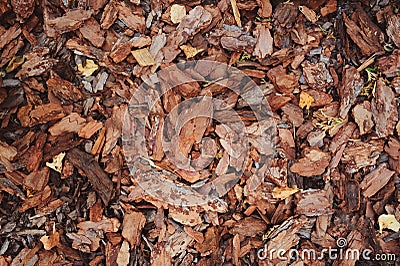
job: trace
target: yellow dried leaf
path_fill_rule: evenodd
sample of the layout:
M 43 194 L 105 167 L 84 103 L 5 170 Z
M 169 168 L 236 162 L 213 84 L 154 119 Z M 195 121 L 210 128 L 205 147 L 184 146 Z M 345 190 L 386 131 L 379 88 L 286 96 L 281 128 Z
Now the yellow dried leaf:
M 198 49 L 189 45 L 183 45 L 181 46 L 180 47 L 180 48 L 185 54 L 187 58 L 188 59 L 193 57 L 199 53 L 205 50 L 203 49 Z
M 46 166 L 47 166 L 52 169 L 60 173 L 61 173 L 62 167 L 62 163 L 63 159 L 65 156 L 66 155 L 65 152 L 61 152 L 61 153 L 53 157 L 53 162 L 46 162 Z
M 99 68 L 97 64 L 92 60 L 88 59 L 86 62 L 85 66 L 83 68 L 82 64 L 78 64 L 78 69 L 84 76 L 88 77 L 90 76 Z
M 171 8 L 171 19 L 172 23 L 176 24 L 181 22 L 181 21 L 186 14 L 186 9 L 184 6 L 176 4 L 173 4 Z
M 400 230 L 400 224 L 396 219 L 394 215 L 390 215 L 383 214 L 378 217 L 379 228 L 379 232 L 382 233 L 382 230 L 385 229 L 389 229 L 394 231 L 397 232 Z
M 155 60 L 154 59 L 150 53 L 147 48 L 142 48 L 144 49 L 135 50 L 131 52 L 133 56 L 136 60 L 140 66 L 150 66 L 155 64 Z
M 31 190 L 29 189 L 27 189 L 26 193 L 28 198 L 33 197 L 34 196 Z
M 302 108 L 306 107 L 306 108 L 308 111 L 311 106 L 313 102 L 314 104 L 315 99 L 310 95 L 307 93 L 302 91 L 300 94 L 300 98 L 299 107 Z
M 232 7 L 233 12 L 235 20 L 238 26 L 238 27 L 242 27 L 240 15 L 236 0 L 230 0 Z
M 53 234 L 49 236 L 47 236 L 45 235 L 40 238 L 40 240 L 43 244 L 45 250 L 50 250 L 54 247 L 58 245 L 60 240 L 60 236 L 58 232 L 53 232 Z
M 296 188 L 284 187 L 275 187 L 272 192 L 272 195 L 274 198 L 285 199 L 299 191 L 301 189 Z
M 23 56 L 14 56 L 10 61 L 6 68 L 6 72 L 9 73 L 16 69 L 17 68 L 24 63 L 25 57 Z

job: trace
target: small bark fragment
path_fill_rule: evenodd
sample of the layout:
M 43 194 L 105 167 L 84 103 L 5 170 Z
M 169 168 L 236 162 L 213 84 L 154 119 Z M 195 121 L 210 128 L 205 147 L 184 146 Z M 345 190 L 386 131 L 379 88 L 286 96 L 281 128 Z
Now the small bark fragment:
M 378 168 L 374 170 L 364 177 L 363 181 L 359 184 L 362 190 L 362 194 L 366 197 L 371 197 L 375 195 L 378 191 L 388 183 L 390 179 L 394 174 L 395 172 L 388 169 L 387 168 L 385 164 L 381 164 Z
M 371 108 L 375 124 L 375 130 L 378 137 L 386 137 L 389 135 L 393 134 L 394 129 L 398 120 L 398 114 L 396 100 L 395 95 L 391 88 L 385 84 L 384 79 L 378 79 L 377 83 L 374 100 L 372 101 Z
M 94 159 L 92 156 L 76 148 L 74 148 L 68 152 L 66 158 L 76 167 L 85 174 L 92 185 L 99 195 L 105 205 L 107 205 L 111 198 L 113 193 L 113 185 L 111 181 L 108 176 Z

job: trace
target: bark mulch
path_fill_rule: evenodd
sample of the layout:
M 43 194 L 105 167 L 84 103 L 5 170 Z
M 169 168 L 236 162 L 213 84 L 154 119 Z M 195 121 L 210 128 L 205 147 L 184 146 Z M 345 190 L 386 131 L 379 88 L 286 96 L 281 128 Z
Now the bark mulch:
M 400 70 L 400 2 L 391 0 L 351 1 L 199 0 L 179 1 L 157 0 L 51 0 L 2 0 L 0 7 L 0 265 L 370 265 L 400 265 L 400 125 L 399 118 Z M 262 127 L 246 100 L 261 108 L 268 105 L 259 101 L 263 96 L 269 101 L 273 151 L 266 156 L 259 137 L 246 144 L 241 135 L 231 134 L 221 121 L 257 136 Z M 231 81 L 211 61 L 235 67 L 249 78 L 242 88 L 255 81 L 261 94 L 249 89 L 244 96 L 215 81 Z M 201 205 L 185 204 L 175 205 L 162 199 L 180 199 L 179 189 L 167 191 L 164 181 L 203 195 L 216 195 L 218 200 Z M 130 131 L 134 137 L 141 127 L 144 133 L 143 143 L 124 139 L 125 116 L 130 109 L 154 101 L 154 109 L 131 118 Z M 158 77 L 170 89 L 162 95 L 151 89 L 130 101 L 140 87 L 151 87 Z M 193 160 L 185 170 L 170 158 L 179 153 Z M 186 115 L 198 115 L 176 131 L 172 124 L 180 119 L 182 109 Z M 126 158 L 137 159 L 143 152 L 147 154 L 139 166 L 152 170 L 151 174 L 139 171 Z M 337 254 L 368 250 L 368 257 L 350 258 Z M 222 101 L 219 107 L 229 107 L 235 114 L 219 112 L 210 99 Z M 150 180 L 146 186 L 158 191 L 160 198 L 148 192 L 138 180 Z M 173 64 L 188 62 L 193 66 L 188 73 Z M 174 68 L 167 75 L 153 76 L 169 67 Z M 315 251 L 316 257 L 300 255 L 311 250 Z M 248 146 L 248 153 L 231 154 Z M 254 191 L 254 176 L 261 177 Z M 336 249 L 336 257 L 327 253 L 328 249 Z M 197 60 L 210 60 L 209 65 Z M 169 138 L 166 146 L 162 136 Z M 261 167 L 267 157 L 269 164 Z M 295 249 L 300 256 L 292 256 Z

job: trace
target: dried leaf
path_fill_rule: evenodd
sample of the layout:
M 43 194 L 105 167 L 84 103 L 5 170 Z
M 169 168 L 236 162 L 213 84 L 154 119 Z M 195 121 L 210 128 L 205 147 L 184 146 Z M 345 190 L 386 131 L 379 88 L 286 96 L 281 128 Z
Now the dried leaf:
M 400 224 L 396 219 L 394 215 L 389 215 L 383 214 L 378 217 L 379 228 L 379 232 L 382 233 L 383 231 L 383 229 L 387 229 L 392 230 L 396 232 L 399 232 L 400 228 Z
M 307 93 L 303 91 L 300 94 L 300 98 L 299 107 L 302 108 L 306 107 L 307 110 L 309 110 L 309 109 L 314 102 L 315 100 L 312 96 Z
M 46 166 L 47 166 L 52 169 L 60 173 L 61 173 L 63 164 L 63 160 L 66 154 L 65 152 L 61 152 L 61 153 L 53 157 L 52 162 L 46 162 Z
M 176 4 L 173 4 L 171 7 L 171 15 L 170 13 L 172 23 L 176 24 L 181 22 L 184 16 L 185 18 L 186 14 L 186 10 L 185 6 Z
M 198 49 L 189 45 L 181 45 L 180 48 L 185 54 L 187 59 L 192 58 L 198 54 L 199 53 L 205 50 L 203 49 Z
M 23 56 L 14 56 L 10 61 L 6 68 L 6 73 L 9 73 L 13 71 L 24 63 L 25 57 Z
M 275 187 L 272 192 L 272 196 L 275 198 L 278 198 L 282 200 L 287 198 L 301 190 L 297 188 L 283 187 Z
M 54 233 L 49 236 L 46 235 L 41 237 L 40 240 L 43 244 L 45 250 L 50 250 L 54 247 L 56 247 L 59 243 L 60 239 L 60 235 L 56 230 Z
M 88 59 L 87 58 L 85 66 L 82 66 L 82 64 L 78 64 L 78 69 L 81 73 L 83 75 L 86 77 L 88 77 L 92 75 L 95 71 L 99 69 L 99 66 L 95 64 L 94 60 Z

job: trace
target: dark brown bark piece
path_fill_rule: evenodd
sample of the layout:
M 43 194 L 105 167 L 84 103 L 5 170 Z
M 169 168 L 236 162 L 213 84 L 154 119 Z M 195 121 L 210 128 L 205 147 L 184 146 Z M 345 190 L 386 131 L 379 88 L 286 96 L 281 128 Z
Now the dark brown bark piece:
M 388 35 L 396 45 L 399 49 L 400 47 L 400 31 L 399 33 L 400 25 L 400 14 L 392 14 L 394 15 L 390 15 L 387 21 L 387 28 L 386 30 Z
M 372 101 L 371 108 L 375 124 L 375 131 L 378 137 L 386 137 L 393 134 L 394 129 L 398 120 L 398 116 L 397 105 L 395 95 L 391 88 L 385 84 L 384 79 L 378 79 L 376 87 L 374 100 Z
M 309 86 L 314 89 L 319 90 L 325 91 L 327 87 L 333 83 L 333 80 L 328 70 L 323 62 L 315 63 L 311 63 L 307 61 L 302 64 L 303 69 L 303 73 Z
M 57 120 L 64 117 L 65 116 L 65 112 L 63 108 L 59 105 L 54 103 L 48 103 L 50 104 L 46 104 L 38 106 L 33 110 L 29 113 L 30 119 L 29 127 L 30 126 L 31 127 L 40 124 L 44 124 L 50 121 Z
M 70 103 L 75 102 L 81 99 L 83 95 L 81 91 L 75 86 L 70 82 L 59 77 L 55 77 L 47 80 L 46 84 L 49 89 L 53 92 L 56 97 L 60 99 L 63 103 Z
M 355 67 L 350 66 L 346 65 L 343 70 L 343 74 L 341 86 L 340 84 L 339 88 L 340 104 L 339 113 L 340 118 L 346 118 L 349 111 L 351 107 L 354 103 L 364 84 L 362 79 L 359 73 Z
M 302 109 L 296 105 L 295 105 L 291 103 L 287 103 L 287 104 L 281 107 L 281 108 L 284 113 L 295 127 L 298 127 L 302 125 L 304 121 Z
M 373 23 L 371 19 L 361 7 L 360 5 L 357 5 L 356 11 L 352 14 L 350 18 L 343 12 L 343 19 L 345 23 L 346 27 L 346 32 L 354 42 L 360 49 L 363 54 L 367 56 L 377 52 L 382 51 L 383 35 L 380 29 Z
M 107 175 L 100 166 L 95 160 L 93 156 L 82 151 L 77 148 L 74 148 L 67 153 L 66 158 L 68 160 L 76 167 L 85 174 L 95 190 L 99 195 L 105 205 L 107 206 L 113 194 L 113 184 Z
M 15 25 L 9 28 L 9 29 L 2 33 L 2 37 L 0 41 L 0 49 L 3 49 L 5 46 L 6 45 L 14 39 L 18 37 L 21 33 L 21 29 L 19 25 L 17 24 L 15 24 Z
M 257 0 L 258 7 L 259 5 L 260 7 L 259 11 L 258 9 L 258 14 L 263 17 L 266 18 L 270 17 L 272 14 L 272 6 L 270 2 L 270 0 Z
M 396 49 L 393 53 L 387 56 L 382 57 L 377 60 L 377 65 L 379 69 L 387 78 L 396 77 L 400 71 L 400 50 Z
M 20 18 L 25 19 L 29 17 L 33 12 L 34 11 L 35 1 L 33 0 L 12 0 L 11 3 L 12 6 L 14 11 Z

